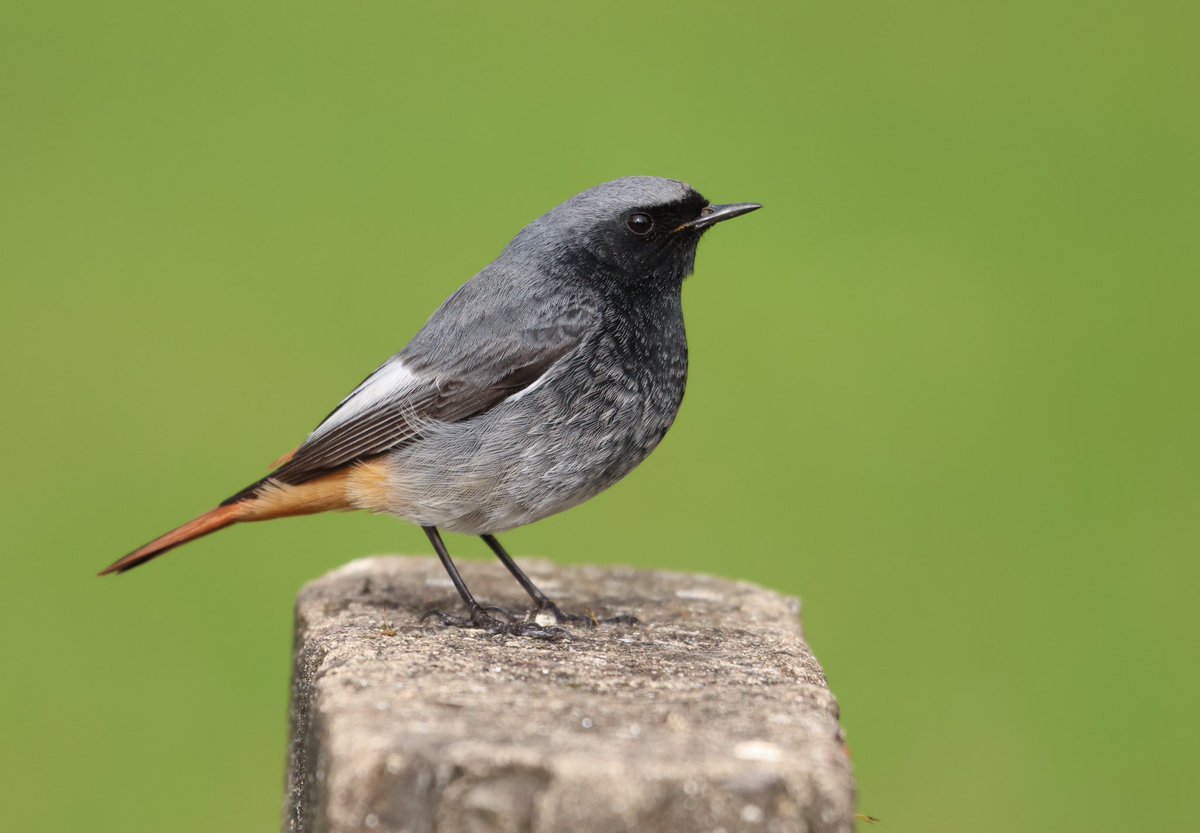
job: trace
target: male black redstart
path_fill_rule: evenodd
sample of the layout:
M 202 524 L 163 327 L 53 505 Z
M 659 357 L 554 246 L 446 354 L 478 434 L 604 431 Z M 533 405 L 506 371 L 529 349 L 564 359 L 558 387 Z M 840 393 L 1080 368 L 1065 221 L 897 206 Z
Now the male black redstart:
M 685 392 L 688 357 L 681 301 L 682 282 L 693 270 L 698 241 L 711 226 L 762 207 L 753 203 L 712 205 L 685 182 L 652 177 L 630 177 L 603 184 L 575 196 L 524 228 L 498 257 L 445 301 L 410 343 L 351 392 L 301 446 L 275 463 L 270 475 L 245 488 L 210 511 L 119 559 L 101 574 L 125 572 L 183 543 L 237 523 L 336 510 L 362 509 L 393 514 L 423 527 L 469 612 L 464 619 L 439 614 L 445 622 L 503 633 L 546 637 L 562 630 L 540 624 L 549 616 L 559 623 L 585 620 L 562 613 L 517 566 L 494 536 L 580 504 L 617 482 L 646 458 L 671 426 Z M 480 536 L 535 602 L 535 615 L 518 622 L 499 620 L 479 604 L 464 584 L 439 534 L 440 529 Z

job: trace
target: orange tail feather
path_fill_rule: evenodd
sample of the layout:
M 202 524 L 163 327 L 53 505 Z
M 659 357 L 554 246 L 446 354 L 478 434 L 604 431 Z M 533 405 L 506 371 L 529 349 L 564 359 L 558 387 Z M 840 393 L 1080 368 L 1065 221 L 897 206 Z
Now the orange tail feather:
M 124 572 L 142 564 L 178 546 L 229 526 L 247 517 L 247 505 L 242 503 L 218 507 L 159 537 L 120 559 L 102 571 L 99 576 Z
M 247 496 L 218 507 L 158 538 L 120 559 L 102 571 L 99 575 L 125 572 L 183 544 L 240 522 L 268 520 L 277 518 L 356 508 L 383 511 L 387 508 L 387 467 L 365 463 L 340 470 L 300 485 L 289 485 L 267 480 L 246 490 Z

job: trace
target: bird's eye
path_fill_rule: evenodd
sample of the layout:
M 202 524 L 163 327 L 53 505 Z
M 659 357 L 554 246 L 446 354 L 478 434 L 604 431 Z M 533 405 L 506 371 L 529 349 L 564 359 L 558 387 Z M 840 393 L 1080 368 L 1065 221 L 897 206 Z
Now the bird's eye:
M 650 215 L 643 212 L 638 212 L 629 216 L 627 220 L 627 226 L 632 233 L 639 235 L 646 235 L 653 229 L 654 221 Z

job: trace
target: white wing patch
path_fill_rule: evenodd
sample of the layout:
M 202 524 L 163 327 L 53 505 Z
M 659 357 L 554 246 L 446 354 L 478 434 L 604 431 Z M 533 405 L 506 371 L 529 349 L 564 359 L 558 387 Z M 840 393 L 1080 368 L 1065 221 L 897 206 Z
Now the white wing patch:
M 534 391 L 543 384 L 554 369 L 558 362 L 555 362 L 540 376 L 527 386 L 508 397 L 505 401 L 510 402 L 516 402 L 526 395 Z
M 352 421 L 386 403 L 391 402 L 402 408 L 406 396 L 423 386 L 428 388 L 429 378 L 419 376 L 410 369 L 399 358 L 393 358 L 379 368 L 343 400 L 329 417 L 309 435 L 308 442 L 327 434 L 338 427 Z M 506 402 L 515 402 L 540 387 L 548 378 L 557 366 L 556 361 L 540 376 L 527 386 L 505 398 Z M 413 414 L 411 418 L 416 421 L 417 415 Z
M 337 409 L 310 434 L 309 441 L 336 427 L 347 422 L 368 411 L 385 401 L 402 399 L 405 392 L 417 386 L 421 379 L 409 369 L 401 360 L 393 358 L 383 365 L 340 403 Z

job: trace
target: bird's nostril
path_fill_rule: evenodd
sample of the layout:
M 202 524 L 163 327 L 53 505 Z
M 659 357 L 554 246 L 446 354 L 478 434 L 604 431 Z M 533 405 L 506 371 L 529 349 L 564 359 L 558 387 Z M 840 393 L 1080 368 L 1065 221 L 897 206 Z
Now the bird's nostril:
M 701 214 L 702 217 L 706 217 L 711 215 L 714 213 L 714 209 L 710 206 L 706 206 L 706 207 L 702 209 Z

